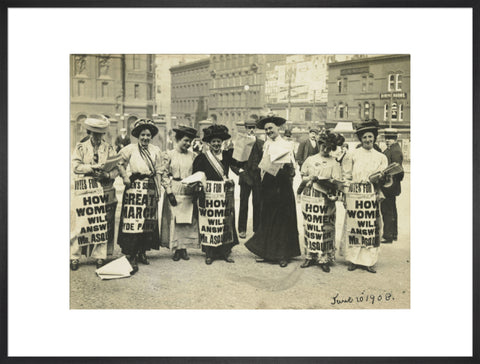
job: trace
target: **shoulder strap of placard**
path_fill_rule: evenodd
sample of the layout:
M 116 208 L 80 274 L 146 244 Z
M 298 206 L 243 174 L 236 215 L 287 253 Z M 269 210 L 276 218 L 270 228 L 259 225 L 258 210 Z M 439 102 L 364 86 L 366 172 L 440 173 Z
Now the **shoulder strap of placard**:
M 205 154 L 207 160 L 221 179 L 225 180 L 227 179 L 225 175 L 223 166 L 216 156 L 210 151 L 206 151 Z

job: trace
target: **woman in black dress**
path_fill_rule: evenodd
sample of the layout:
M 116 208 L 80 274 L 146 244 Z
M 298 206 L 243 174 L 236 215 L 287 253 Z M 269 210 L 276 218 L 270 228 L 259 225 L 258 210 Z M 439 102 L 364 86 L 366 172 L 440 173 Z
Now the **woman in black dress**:
M 295 199 L 292 184 L 292 178 L 295 174 L 293 150 L 289 142 L 281 138 L 278 128 L 287 121 L 281 117 L 269 116 L 258 120 L 257 128 L 264 129 L 268 138 L 264 145 L 264 152 L 262 160 L 259 165 L 261 169 L 261 196 L 262 202 L 259 228 L 254 235 L 245 245 L 250 251 L 259 256 L 258 262 L 269 261 L 279 262 L 281 267 L 286 267 L 290 258 L 301 255 L 299 244 Z M 271 163 L 271 155 L 279 152 L 288 151 L 286 157 L 282 158 L 282 163 Z
M 224 183 L 224 188 L 227 193 L 233 193 L 234 184 L 233 181 L 228 179 L 228 174 L 230 165 L 238 163 L 232 157 L 233 153 L 233 149 L 222 151 L 222 143 L 231 137 L 228 133 L 228 128 L 222 125 L 213 125 L 203 130 L 204 134 L 202 141 L 208 143 L 208 148 L 204 148 L 202 153 L 197 156 L 193 163 L 193 173 L 200 172 L 204 172 L 207 181 L 220 181 Z M 223 259 L 231 264 L 235 261 L 230 257 L 231 250 L 233 246 L 238 244 L 238 239 L 235 225 L 234 206 L 227 206 L 226 209 L 230 213 L 229 219 L 234 222 L 231 225 L 231 235 L 227 243 L 223 242 L 218 246 L 208 245 L 202 241 L 202 249 L 206 254 L 206 264 L 209 265 L 216 259 Z M 205 204 L 204 199 L 199 199 L 199 209 Z

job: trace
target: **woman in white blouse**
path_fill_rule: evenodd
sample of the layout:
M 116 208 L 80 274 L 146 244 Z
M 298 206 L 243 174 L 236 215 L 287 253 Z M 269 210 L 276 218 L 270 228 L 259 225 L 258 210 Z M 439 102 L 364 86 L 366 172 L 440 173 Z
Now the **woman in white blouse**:
M 386 156 L 374 149 L 374 144 L 378 135 L 378 121 L 372 120 L 360 124 L 356 132 L 357 136 L 361 143 L 360 147 L 347 154 L 343 162 L 343 171 L 345 180 L 351 181 L 346 190 L 346 207 L 345 226 L 342 244 L 344 248 L 345 257 L 349 264 L 348 270 L 353 271 L 360 266 L 365 268 L 368 272 L 376 273 L 374 266 L 377 262 L 379 250 L 382 224 L 379 205 L 382 199 L 382 195 L 378 185 L 372 183 L 369 177 L 376 172 L 381 172 L 387 167 L 388 163 Z
M 149 264 L 146 253 L 150 249 L 160 249 L 160 237 L 158 225 L 158 204 L 160 193 L 161 179 L 166 177 L 165 168 L 165 162 L 161 154 L 160 148 L 150 143 L 153 137 L 158 133 L 158 129 L 150 119 L 140 119 L 135 122 L 131 135 L 138 139 L 138 143 L 133 143 L 122 148 L 119 153 L 122 158 L 119 167 L 119 171 L 125 186 L 122 205 L 118 238 L 118 243 L 132 265 L 134 272 L 138 271 L 137 260 L 144 264 Z M 167 190 L 167 196 L 171 204 L 177 204 L 171 190 Z M 130 165 L 131 175 L 127 176 L 126 165 Z

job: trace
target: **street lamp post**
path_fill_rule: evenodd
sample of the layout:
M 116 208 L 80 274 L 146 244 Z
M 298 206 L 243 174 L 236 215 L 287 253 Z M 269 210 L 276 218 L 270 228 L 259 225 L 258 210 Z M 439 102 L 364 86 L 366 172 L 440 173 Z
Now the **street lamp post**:
M 245 114 L 245 119 L 248 119 L 249 108 L 248 99 L 248 93 L 250 86 L 248 85 L 244 85 L 245 95 L 245 110 L 246 110 Z

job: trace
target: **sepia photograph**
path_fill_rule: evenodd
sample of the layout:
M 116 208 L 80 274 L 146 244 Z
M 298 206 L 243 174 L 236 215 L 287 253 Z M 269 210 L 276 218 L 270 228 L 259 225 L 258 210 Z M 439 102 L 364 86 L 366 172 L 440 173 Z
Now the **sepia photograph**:
M 70 309 L 410 309 L 410 114 L 410 54 L 70 54 Z

